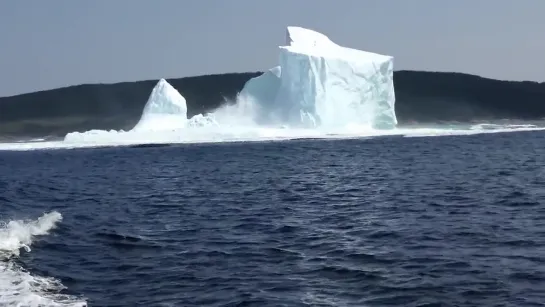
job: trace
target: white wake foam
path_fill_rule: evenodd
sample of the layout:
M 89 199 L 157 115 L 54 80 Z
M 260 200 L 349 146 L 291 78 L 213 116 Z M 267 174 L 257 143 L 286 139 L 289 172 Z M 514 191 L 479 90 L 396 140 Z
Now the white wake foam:
M 46 214 L 33 221 L 13 220 L 0 226 L 0 306 L 57 307 L 64 306 L 87 306 L 86 302 L 77 298 L 68 295 L 58 294 L 65 288 L 59 281 L 54 278 L 37 276 L 30 273 L 21 266 L 15 262 L 21 251 L 31 252 L 31 246 L 36 237 L 47 235 L 62 219 L 62 215 L 56 211 Z

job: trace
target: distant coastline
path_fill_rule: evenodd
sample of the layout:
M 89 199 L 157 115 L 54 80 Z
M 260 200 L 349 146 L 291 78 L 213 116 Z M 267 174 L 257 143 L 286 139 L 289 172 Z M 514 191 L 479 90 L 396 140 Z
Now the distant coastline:
M 415 123 L 432 123 L 449 121 L 464 122 L 472 122 L 480 120 L 505 119 L 536 120 L 545 117 L 545 83 L 522 81 L 503 81 L 460 73 L 411 71 L 395 71 L 394 76 L 396 95 L 396 113 L 400 125 Z M 85 84 L 0 98 L 0 139 L 44 137 L 62 137 L 68 133 L 76 131 L 82 132 L 93 129 L 110 130 L 131 129 L 138 120 L 151 91 L 157 80 L 147 80 L 109 84 Z M 186 98 L 188 105 L 188 116 L 213 110 L 225 103 L 233 102 L 237 94 L 248 79 L 258 76 L 262 72 L 246 72 L 209 75 L 172 79 L 166 79 Z

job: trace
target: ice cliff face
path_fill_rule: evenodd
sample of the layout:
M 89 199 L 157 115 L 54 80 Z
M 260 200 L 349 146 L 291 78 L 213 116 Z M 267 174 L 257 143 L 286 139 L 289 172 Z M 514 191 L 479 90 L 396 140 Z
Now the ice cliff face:
M 187 120 L 187 106 L 185 98 L 164 79 L 161 79 L 153 89 L 145 106 L 141 117 L 139 121 L 132 131 L 152 131 L 173 130 L 183 128 L 186 126 Z
M 281 83 L 280 78 L 281 74 L 280 67 L 278 66 L 265 72 L 260 76 L 250 79 L 245 85 L 239 95 L 239 99 L 238 103 L 241 104 L 245 103 L 253 106 L 257 109 L 255 113 L 255 122 L 259 124 L 273 124 L 278 121 L 276 116 L 275 118 L 275 108 L 277 107 L 274 103 Z
M 394 106 L 395 98 L 393 79 L 393 57 L 343 47 L 336 44 L 323 34 L 299 27 L 288 27 L 286 38 L 287 46 L 280 46 L 279 66 L 274 68 L 260 76 L 248 81 L 239 96 L 243 99 L 255 101 L 259 106 L 258 121 L 267 123 L 280 122 L 293 126 L 333 128 L 353 124 L 366 126 L 377 129 L 393 129 L 397 123 Z

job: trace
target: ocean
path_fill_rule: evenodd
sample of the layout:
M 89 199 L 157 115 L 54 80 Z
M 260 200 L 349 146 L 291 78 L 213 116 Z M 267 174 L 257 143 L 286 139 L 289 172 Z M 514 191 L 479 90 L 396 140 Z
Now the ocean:
M 537 130 L 503 133 L 409 137 L 398 135 L 350 139 L 312 139 L 148 146 L 0 151 L 0 288 L 0 306 L 545 306 L 545 133 Z

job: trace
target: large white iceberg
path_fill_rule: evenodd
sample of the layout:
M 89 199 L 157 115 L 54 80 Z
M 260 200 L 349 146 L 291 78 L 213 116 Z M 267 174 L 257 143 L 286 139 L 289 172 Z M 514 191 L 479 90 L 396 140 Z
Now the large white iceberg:
M 395 99 L 393 79 L 393 57 L 343 47 L 336 44 L 323 34 L 299 27 L 287 27 L 286 46 L 279 46 L 279 64 L 258 77 L 248 80 L 234 105 L 225 105 L 209 114 L 199 114 L 188 120 L 186 99 L 165 80 L 161 79 L 153 89 L 139 121 L 131 131 L 113 131 L 93 130 L 82 133 L 74 132 L 66 135 L 65 143 L 117 144 L 216 141 L 269 138 L 273 139 L 330 135 L 359 135 L 363 130 L 374 129 L 392 129 L 397 123 L 394 107 Z
M 324 35 L 315 31 L 299 27 L 287 27 L 286 46 L 280 46 L 279 65 L 259 76 L 248 81 L 239 95 L 239 99 L 255 102 L 259 108 L 257 119 L 260 123 L 281 123 L 293 126 L 334 128 L 354 124 L 376 129 L 393 129 L 397 123 L 394 106 L 395 98 L 393 79 L 393 57 L 339 46 Z
M 131 131 L 139 132 L 140 131 L 153 131 L 174 130 L 184 128 L 187 123 L 187 106 L 185 98 L 173 87 L 164 79 L 160 79 L 153 89 L 145 106 L 141 117 L 139 121 Z

